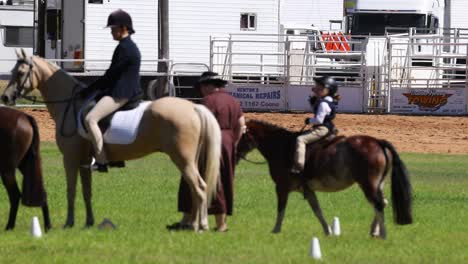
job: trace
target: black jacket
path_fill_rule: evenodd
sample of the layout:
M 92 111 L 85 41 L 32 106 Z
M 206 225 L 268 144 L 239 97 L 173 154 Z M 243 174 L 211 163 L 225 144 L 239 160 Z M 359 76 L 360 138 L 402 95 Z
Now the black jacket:
M 109 95 L 117 99 L 125 98 L 129 99 L 141 96 L 142 92 L 140 85 L 140 75 L 139 75 L 141 60 L 141 55 L 137 46 L 130 37 L 122 39 L 116 48 L 113 55 L 111 64 L 109 68 L 102 77 L 88 87 L 88 90 L 97 90 L 95 89 L 103 90 L 105 95 Z

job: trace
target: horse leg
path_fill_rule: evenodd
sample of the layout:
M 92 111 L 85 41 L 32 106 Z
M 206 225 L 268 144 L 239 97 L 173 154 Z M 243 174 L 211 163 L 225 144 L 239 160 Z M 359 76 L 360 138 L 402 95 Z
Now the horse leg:
M 14 229 L 15 225 L 18 208 L 21 195 L 15 178 L 15 170 L 13 169 L 14 170 L 10 170 L 7 172 L 2 174 L 1 177 L 4 185 L 7 191 L 10 203 L 10 209 L 8 221 L 6 228 L 6 230 L 10 230 Z
M 74 155 L 64 155 L 63 159 L 65 168 L 66 175 L 67 193 L 67 218 L 65 223 L 64 228 L 70 228 L 74 226 L 74 219 L 75 203 L 76 193 L 77 177 L 79 164 L 73 156 Z
M 276 223 L 272 231 L 272 233 L 279 233 L 281 232 L 282 224 L 284 217 L 288 199 L 289 191 L 288 189 L 277 184 L 276 186 L 277 202 L 277 214 Z
M 84 168 L 80 167 L 80 172 L 82 187 L 82 192 L 86 210 L 86 220 L 85 227 L 89 228 L 93 226 L 94 224 L 94 217 L 92 207 L 92 200 L 91 202 L 92 194 L 92 174 L 90 168 Z M 90 159 L 89 162 L 88 162 L 84 164 L 89 164 L 91 163 Z
M 323 216 L 323 214 L 319 204 L 318 200 L 314 191 L 308 190 L 304 190 L 305 194 L 304 194 L 307 200 L 315 215 L 318 219 L 322 226 L 324 232 L 326 236 L 332 235 L 331 234 L 331 229 L 329 225 L 327 223 Z
M 385 203 L 384 200 L 383 192 L 379 189 L 377 192 L 377 198 L 374 202 L 375 214 L 375 220 L 374 220 L 377 224 L 375 225 L 374 230 L 371 230 L 372 234 L 370 234 L 374 237 L 379 237 L 383 239 L 387 238 L 386 237 L 386 232 L 384 214 Z
M 384 220 L 384 215 L 385 201 L 382 189 L 383 185 L 381 182 L 377 188 L 372 187 L 368 184 L 366 188 L 362 184 L 360 189 L 362 189 L 366 197 L 373 206 L 374 208 L 375 214 L 370 230 L 370 235 L 373 237 L 379 237 L 385 240 L 386 236 L 386 230 Z
M 45 230 L 46 232 L 50 230 L 52 227 L 50 218 L 48 205 L 46 201 L 41 207 L 43 215 Z
M 199 182 L 201 179 L 200 187 L 203 191 L 203 197 L 201 205 L 199 212 L 199 226 L 200 230 L 205 231 L 209 230 L 208 215 L 208 211 L 207 194 L 206 192 L 207 188 L 205 183 L 203 179 L 200 176 Z
M 191 224 L 194 230 L 197 231 L 200 229 L 203 230 L 208 230 L 207 202 L 206 189 L 206 184 L 203 190 L 203 182 L 196 166 L 194 164 L 185 166 L 183 175 L 184 179 L 190 187 L 192 199 Z M 202 212 L 203 209 L 206 212 Z

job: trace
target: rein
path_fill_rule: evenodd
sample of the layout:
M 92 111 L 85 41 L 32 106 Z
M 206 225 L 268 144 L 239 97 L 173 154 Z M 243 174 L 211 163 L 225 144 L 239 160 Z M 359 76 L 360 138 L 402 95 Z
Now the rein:
M 267 164 L 267 161 L 260 162 L 252 161 L 244 157 L 240 157 L 241 159 L 249 163 L 256 165 L 262 165 Z
M 250 160 L 243 156 L 239 158 L 249 163 L 256 165 L 263 165 L 268 163 L 267 161 L 259 162 L 254 161 Z M 302 134 L 308 125 L 307 124 L 303 126 L 299 133 Z

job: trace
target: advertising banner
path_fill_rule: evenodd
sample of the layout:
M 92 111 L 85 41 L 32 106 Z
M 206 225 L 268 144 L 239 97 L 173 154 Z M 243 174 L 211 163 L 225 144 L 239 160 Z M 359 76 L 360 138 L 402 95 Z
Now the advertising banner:
M 444 115 L 460 115 L 465 113 L 465 89 L 392 89 L 391 104 L 391 113 L 410 114 L 422 114 L 433 115 L 437 114 Z
M 240 101 L 242 109 L 246 110 L 257 111 L 286 111 L 286 95 L 284 85 L 275 85 L 253 84 L 231 84 L 226 87 L 226 89 L 229 93 Z

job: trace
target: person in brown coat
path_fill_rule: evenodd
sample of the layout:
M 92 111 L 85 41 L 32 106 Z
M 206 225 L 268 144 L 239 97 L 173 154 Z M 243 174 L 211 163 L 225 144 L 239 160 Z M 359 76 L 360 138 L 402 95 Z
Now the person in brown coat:
M 220 182 L 216 196 L 212 202 L 211 206 L 208 210 L 209 214 L 215 215 L 217 227 L 216 230 L 220 232 L 227 232 L 226 215 L 232 215 L 233 211 L 234 185 L 233 187 L 236 159 L 236 147 L 245 129 L 245 119 L 242 112 L 239 101 L 232 96 L 223 89 L 228 82 L 219 78 L 218 74 L 211 72 L 204 72 L 194 87 L 200 91 L 203 97 L 203 103 L 215 116 L 219 124 L 222 131 L 222 154 L 220 172 Z M 189 228 L 189 215 L 192 205 L 189 187 L 182 178 L 180 185 L 178 197 L 178 210 L 184 213 L 184 218 L 179 222 L 166 227 L 170 230 L 177 230 Z

